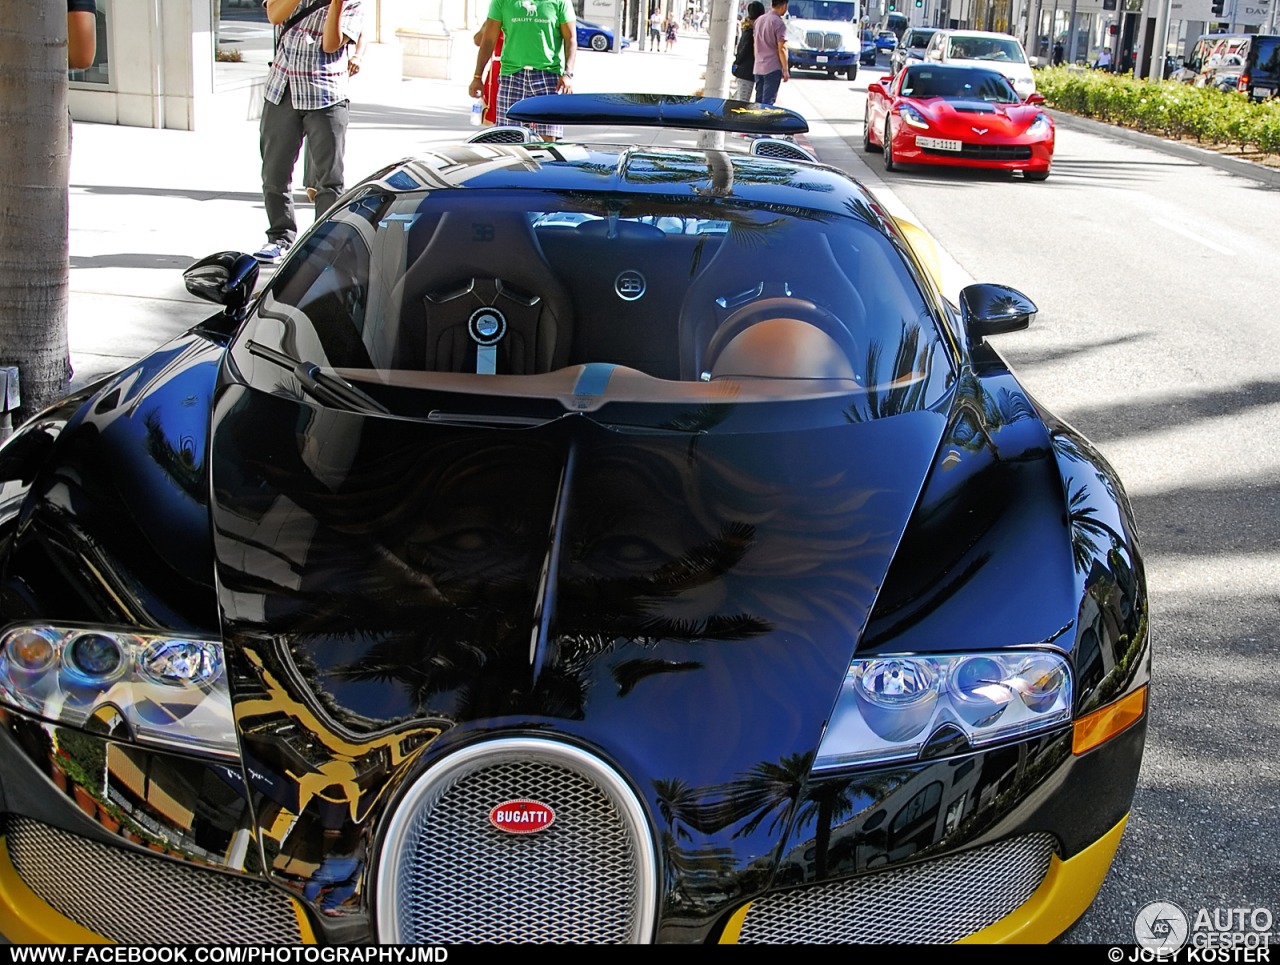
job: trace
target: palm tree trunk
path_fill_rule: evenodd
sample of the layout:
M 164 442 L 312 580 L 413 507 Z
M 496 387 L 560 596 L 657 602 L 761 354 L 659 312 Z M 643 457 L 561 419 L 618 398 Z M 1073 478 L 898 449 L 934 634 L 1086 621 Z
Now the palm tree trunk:
M 69 123 L 67 108 L 67 19 L 61 0 L 0 0 L 0 177 L 0 365 L 17 365 L 20 371 L 21 419 L 34 414 L 65 394 L 67 383 L 68 229 Z

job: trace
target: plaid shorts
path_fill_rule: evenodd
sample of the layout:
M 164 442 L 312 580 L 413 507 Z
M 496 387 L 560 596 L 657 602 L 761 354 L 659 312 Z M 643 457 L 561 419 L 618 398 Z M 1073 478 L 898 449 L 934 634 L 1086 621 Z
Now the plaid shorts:
M 555 93 L 559 82 L 559 73 L 536 69 L 521 69 L 511 74 L 500 76 L 497 102 L 496 123 L 501 126 L 509 123 L 506 117 L 507 111 L 517 102 L 524 98 Z M 527 124 L 536 134 L 544 138 L 558 139 L 563 137 L 564 130 L 562 125 L 539 124 Z

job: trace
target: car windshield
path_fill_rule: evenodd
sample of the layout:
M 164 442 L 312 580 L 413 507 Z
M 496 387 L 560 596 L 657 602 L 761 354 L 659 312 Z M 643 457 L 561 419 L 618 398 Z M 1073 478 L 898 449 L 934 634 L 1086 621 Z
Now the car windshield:
M 1021 99 L 1003 75 L 995 71 L 976 68 L 942 68 L 930 66 L 910 67 L 905 74 L 900 90 L 902 96 L 922 99 L 939 97 L 950 100 L 981 100 L 996 103 L 1019 103 Z
M 233 360 L 250 384 L 331 404 L 334 396 L 287 372 L 294 362 L 317 366 L 315 379 L 334 375 L 397 415 L 425 415 L 411 396 L 424 390 L 508 399 L 558 400 L 566 409 L 590 411 L 614 400 L 637 404 L 737 402 L 856 396 L 865 410 L 885 415 L 932 405 L 950 384 L 951 366 L 928 302 L 902 255 L 877 228 L 857 217 L 780 205 L 756 206 L 722 198 L 495 189 L 393 190 L 383 185 L 408 177 L 402 170 L 340 208 L 300 243 L 272 282 L 233 348 Z
M 853 21 L 856 10 L 856 4 L 845 0 L 790 0 L 788 7 L 788 17 L 796 19 L 830 21 Z
M 970 60 L 986 60 L 1007 63 L 1026 63 L 1019 43 L 1013 38 L 1006 38 L 980 36 L 952 35 L 948 40 L 947 58 L 951 59 Z
M 919 48 L 920 49 L 927 48 L 932 37 L 935 31 L 929 30 L 914 30 L 909 33 L 906 46 L 913 49 Z
M 1273 80 L 1280 74 L 1280 37 L 1271 36 L 1255 39 L 1256 49 L 1256 74 L 1264 74 Z

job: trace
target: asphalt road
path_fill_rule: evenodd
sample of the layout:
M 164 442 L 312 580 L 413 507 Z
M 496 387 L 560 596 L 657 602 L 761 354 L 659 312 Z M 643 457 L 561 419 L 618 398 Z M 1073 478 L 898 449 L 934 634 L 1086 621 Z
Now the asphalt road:
M 1280 919 L 1280 655 L 1280 516 L 1280 354 L 1276 349 L 1280 276 L 1280 190 L 1113 139 L 1059 128 L 1051 178 L 1038 184 L 1007 175 L 920 168 L 886 175 L 879 155 L 860 150 L 866 85 L 884 72 L 863 68 L 856 81 L 807 79 L 790 83 L 866 164 L 843 151 L 844 165 L 874 191 L 888 186 L 972 279 L 1013 285 L 1041 307 L 1031 330 L 995 341 L 1033 395 L 1091 437 L 1116 466 L 1132 498 L 1148 566 L 1154 649 L 1151 726 L 1134 808 L 1115 863 L 1096 902 L 1066 937 L 1067 942 L 1132 942 L 1136 911 L 1153 900 L 1172 900 L 1193 915 L 1201 908 L 1266 906 Z

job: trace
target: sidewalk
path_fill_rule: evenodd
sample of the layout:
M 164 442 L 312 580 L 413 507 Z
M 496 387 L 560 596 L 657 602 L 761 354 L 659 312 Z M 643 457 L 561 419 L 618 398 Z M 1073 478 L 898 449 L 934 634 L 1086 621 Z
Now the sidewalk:
M 84 385 L 118 369 L 213 313 L 215 307 L 187 295 L 180 272 L 198 258 L 219 250 L 253 251 L 263 242 L 266 219 L 261 196 L 257 121 L 246 121 L 215 131 L 191 133 L 82 123 L 75 125 L 71 164 L 70 221 L 71 289 L 69 329 L 75 387 Z M 346 159 L 347 184 L 395 160 L 440 144 L 455 143 L 473 134 L 466 84 L 474 67 L 474 49 L 462 33 L 456 35 L 453 80 L 407 80 L 394 87 L 364 87 L 355 81 Z M 690 94 L 701 87 L 707 47 L 706 35 L 682 34 L 672 54 L 629 48 L 621 54 L 580 51 L 576 68 L 577 92 L 644 92 Z M 299 192 L 299 227 L 306 228 L 313 215 Z M 301 193 L 301 164 L 293 182 Z

